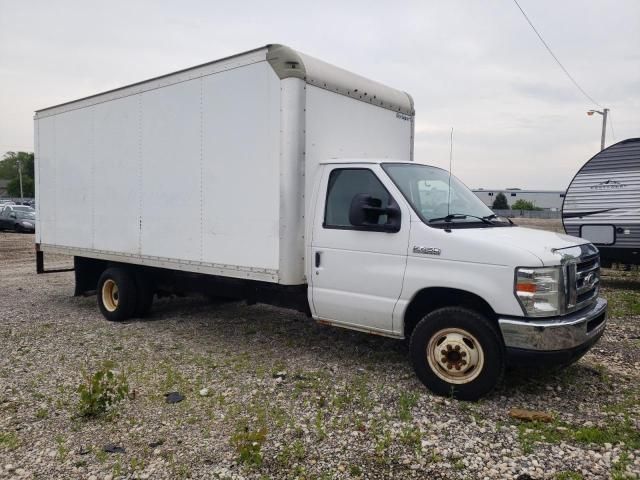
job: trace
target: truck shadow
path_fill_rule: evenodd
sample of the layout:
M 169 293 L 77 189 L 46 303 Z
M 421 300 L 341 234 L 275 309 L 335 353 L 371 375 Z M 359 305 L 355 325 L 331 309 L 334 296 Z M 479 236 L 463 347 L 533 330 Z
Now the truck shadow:
M 239 352 L 251 350 L 256 343 L 268 346 L 268 350 L 286 362 L 296 363 L 297 359 L 303 359 L 305 364 L 320 368 L 330 367 L 353 372 L 364 369 L 375 377 L 386 378 L 392 375 L 409 381 L 408 388 L 423 389 L 422 385 L 415 376 L 409 359 L 407 342 L 403 341 L 335 327 L 321 325 L 304 315 L 288 310 L 259 304 L 248 306 L 242 302 L 213 303 L 198 297 L 161 300 L 156 303 L 150 317 L 143 322 L 172 322 L 176 331 L 186 329 L 196 333 L 192 338 L 204 348 L 213 347 L 221 342 Z M 562 396 L 570 392 L 583 400 L 592 396 L 611 393 L 613 388 L 604 372 L 581 361 L 567 368 L 553 371 L 538 369 L 507 369 L 503 382 L 487 399 L 522 395 L 536 397 L 549 397 Z

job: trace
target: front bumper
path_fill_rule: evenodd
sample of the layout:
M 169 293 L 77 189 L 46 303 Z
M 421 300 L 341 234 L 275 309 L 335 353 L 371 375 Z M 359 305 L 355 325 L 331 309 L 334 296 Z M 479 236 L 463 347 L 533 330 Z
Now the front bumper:
M 585 350 L 595 343 L 603 333 L 606 325 L 607 300 L 599 297 L 595 303 L 585 309 L 572 314 L 560 317 L 527 320 L 508 318 L 499 318 L 499 324 L 507 350 L 525 350 L 531 353 L 558 352 L 570 350 Z

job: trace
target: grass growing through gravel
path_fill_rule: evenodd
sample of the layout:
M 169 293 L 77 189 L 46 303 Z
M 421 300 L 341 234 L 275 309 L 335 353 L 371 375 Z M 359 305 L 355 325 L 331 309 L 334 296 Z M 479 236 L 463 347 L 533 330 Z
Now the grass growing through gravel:
M 613 445 L 623 441 L 626 448 L 633 450 L 640 448 L 640 432 L 636 430 L 630 420 L 611 421 L 606 427 L 576 427 L 560 422 L 544 423 L 540 422 L 522 423 L 518 424 L 518 436 L 522 450 L 526 454 L 532 453 L 535 443 L 557 444 L 563 441 L 572 441 L 578 443 L 603 445 L 608 442 Z
M 267 435 L 267 428 L 263 427 L 257 430 L 250 430 L 248 426 L 244 426 L 239 428 L 237 432 L 231 437 L 231 444 L 235 449 L 241 462 L 251 466 L 261 466 L 263 457 L 261 450 Z
M 412 419 L 412 415 L 411 410 L 416 406 L 419 397 L 417 393 L 413 392 L 401 392 L 399 399 L 399 410 L 398 415 L 401 421 L 409 421 Z
M 19 440 L 16 434 L 11 432 L 0 432 L 0 448 L 5 448 L 9 450 L 15 450 L 19 445 Z

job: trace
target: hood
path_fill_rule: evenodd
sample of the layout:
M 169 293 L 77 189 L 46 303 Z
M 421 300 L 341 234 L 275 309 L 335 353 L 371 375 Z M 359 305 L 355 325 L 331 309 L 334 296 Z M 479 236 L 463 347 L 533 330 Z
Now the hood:
M 546 266 L 559 265 L 561 257 L 554 251 L 591 243 L 584 239 L 559 233 L 522 227 L 497 227 L 493 228 L 455 229 L 457 235 L 490 243 L 497 247 L 510 248 L 517 248 L 528 252 L 535 256 Z

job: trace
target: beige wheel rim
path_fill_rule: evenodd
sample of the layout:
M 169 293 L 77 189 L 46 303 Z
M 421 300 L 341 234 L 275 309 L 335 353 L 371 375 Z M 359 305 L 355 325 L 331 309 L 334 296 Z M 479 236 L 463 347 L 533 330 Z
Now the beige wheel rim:
M 454 384 L 463 384 L 471 382 L 481 373 L 484 362 L 484 354 L 481 346 L 475 337 L 465 330 L 457 328 L 448 328 L 439 331 L 432 336 L 427 344 L 426 355 L 429 365 L 434 373 L 444 381 Z
M 118 306 L 119 298 L 119 293 L 117 284 L 113 280 L 109 279 L 104 282 L 102 289 L 102 301 L 107 311 L 112 312 L 116 310 Z

